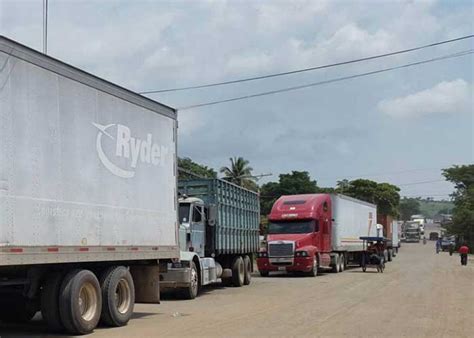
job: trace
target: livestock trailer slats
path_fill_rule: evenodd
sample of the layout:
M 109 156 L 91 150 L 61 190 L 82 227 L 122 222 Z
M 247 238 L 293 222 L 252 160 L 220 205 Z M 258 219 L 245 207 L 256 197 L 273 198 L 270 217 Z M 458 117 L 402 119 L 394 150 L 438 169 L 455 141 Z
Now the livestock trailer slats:
M 212 232 L 214 239 L 214 250 L 216 254 L 249 253 L 258 251 L 259 245 L 259 216 L 260 214 L 258 194 L 221 179 L 194 179 L 190 180 L 180 180 L 178 184 L 179 193 L 189 196 L 200 198 L 207 204 L 216 206 L 217 212 L 216 223 Z

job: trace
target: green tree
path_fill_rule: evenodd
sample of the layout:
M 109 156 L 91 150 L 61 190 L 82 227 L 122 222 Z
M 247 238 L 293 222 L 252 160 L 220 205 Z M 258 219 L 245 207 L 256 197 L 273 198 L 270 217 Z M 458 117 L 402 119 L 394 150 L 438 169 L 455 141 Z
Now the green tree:
M 317 182 L 311 178 L 308 172 L 304 171 L 293 171 L 288 174 L 279 174 L 279 182 L 270 182 L 261 186 L 261 196 L 260 200 L 261 206 L 261 212 L 263 216 L 269 214 L 274 203 L 280 196 L 285 195 L 306 194 L 322 192 L 322 189 L 317 186 Z
M 259 186 L 255 183 L 255 179 L 252 175 L 253 168 L 249 166 L 249 161 L 241 157 L 230 158 L 231 166 L 229 167 L 224 166 L 219 171 L 224 174 L 224 179 L 228 181 L 251 190 L 257 191 Z
M 365 179 L 355 179 L 357 180 L 350 181 L 348 186 L 345 187 L 344 194 L 367 202 L 372 203 L 377 205 L 377 212 L 382 215 L 390 215 L 396 217 L 400 214 L 398 209 L 400 201 L 400 197 L 399 193 L 400 189 L 396 186 L 388 183 L 379 183 Z
M 453 219 L 451 225 L 447 226 L 450 233 L 458 235 L 461 239 L 469 242 L 471 246 L 474 246 L 474 164 L 469 165 L 453 166 L 452 168 L 444 169 L 443 174 L 449 182 L 454 183 L 456 191 L 452 195 L 454 199 Z
M 217 173 L 213 169 L 203 165 L 197 163 L 186 157 L 187 158 L 178 158 L 178 171 L 180 179 L 190 179 L 198 177 L 213 178 L 217 178 Z
M 407 221 L 410 220 L 411 216 L 420 213 L 420 201 L 414 198 L 403 198 L 400 202 L 399 208 L 401 220 Z
M 343 194 L 345 190 L 349 188 L 350 186 L 350 181 L 348 179 L 345 179 L 337 181 L 336 186 L 336 191 Z
M 399 192 L 400 190 L 397 186 L 387 183 L 380 183 L 377 185 L 376 198 L 376 203 L 378 208 L 377 213 L 384 215 L 390 215 L 395 217 L 399 217 L 399 210 L 400 196 Z
M 350 181 L 348 185 L 345 187 L 344 194 L 370 203 L 376 204 L 376 194 L 378 183 L 370 180 L 364 179 L 355 179 L 357 180 Z

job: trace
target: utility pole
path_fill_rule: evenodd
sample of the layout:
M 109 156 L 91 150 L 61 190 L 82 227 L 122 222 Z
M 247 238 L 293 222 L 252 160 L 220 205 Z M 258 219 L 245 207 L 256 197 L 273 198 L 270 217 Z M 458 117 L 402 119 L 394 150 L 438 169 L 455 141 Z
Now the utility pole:
M 48 26 L 48 0 L 43 0 L 43 53 L 46 54 L 47 54 L 47 50 Z

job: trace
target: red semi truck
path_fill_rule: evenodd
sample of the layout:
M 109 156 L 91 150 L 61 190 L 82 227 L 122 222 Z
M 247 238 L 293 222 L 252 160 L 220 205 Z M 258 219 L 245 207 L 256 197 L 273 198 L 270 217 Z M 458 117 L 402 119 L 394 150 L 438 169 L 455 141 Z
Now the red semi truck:
M 362 250 L 362 242 L 359 237 L 364 236 L 376 236 L 376 219 L 377 211 L 375 205 L 339 194 L 307 194 L 299 195 L 282 196 L 274 204 L 270 213 L 266 247 L 258 253 L 257 263 L 260 274 L 265 277 L 272 271 L 300 272 L 310 276 L 316 276 L 319 269 L 330 269 L 334 272 L 342 272 L 349 263 L 359 264 Z

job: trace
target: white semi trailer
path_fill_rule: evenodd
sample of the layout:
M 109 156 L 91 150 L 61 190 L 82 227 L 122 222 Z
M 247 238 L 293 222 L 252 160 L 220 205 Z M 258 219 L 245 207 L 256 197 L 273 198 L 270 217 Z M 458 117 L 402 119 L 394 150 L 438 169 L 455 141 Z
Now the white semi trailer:
M 110 326 L 124 326 L 131 317 L 135 302 L 159 303 L 159 264 L 180 258 L 177 238 L 176 111 L 170 108 L 30 49 L 4 37 L 0 38 L 0 321 L 27 321 L 39 310 L 51 330 L 79 334 L 90 333 L 101 319 Z

